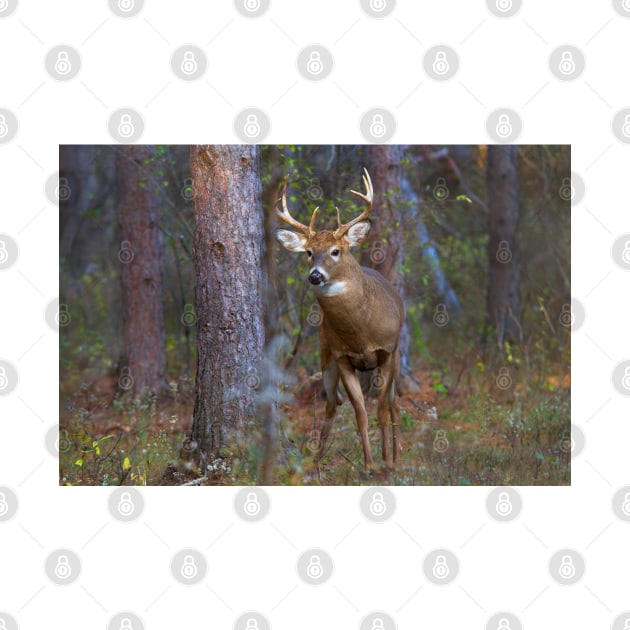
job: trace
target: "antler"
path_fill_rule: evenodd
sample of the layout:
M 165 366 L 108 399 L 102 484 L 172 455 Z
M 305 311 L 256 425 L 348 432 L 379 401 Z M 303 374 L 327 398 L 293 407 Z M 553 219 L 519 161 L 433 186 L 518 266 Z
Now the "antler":
M 340 238 L 353 226 L 357 223 L 366 219 L 371 212 L 373 199 L 373 186 L 368 171 L 364 168 L 363 182 L 366 189 L 366 195 L 351 189 L 351 193 L 362 199 L 366 203 L 366 207 L 362 213 L 356 218 L 345 224 L 342 224 L 340 220 L 339 209 L 337 208 L 338 229 L 334 233 L 335 238 Z
M 281 200 L 282 200 L 282 210 L 279 209 L 276 204 L 275 211 L 277 216 L 284 222 L 303 233 L 310 239 L 315 233 L 314 229 L 313 229 L 316 216 L 319 210 L 317 206 L 313 212 L 309 226 L 301 223 L 296 220 L 291 216 L 287 207 L 286 198 L 286 194 L 289 177 L 288 174 L 285 179 Z M 280 189 L 279 187 L 278 192 L 279 194 Z

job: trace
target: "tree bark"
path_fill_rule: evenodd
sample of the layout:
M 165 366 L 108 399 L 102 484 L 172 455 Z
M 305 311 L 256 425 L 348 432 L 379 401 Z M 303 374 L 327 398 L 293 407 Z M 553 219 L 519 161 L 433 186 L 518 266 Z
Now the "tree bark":
M 522 337 L 520 291 L 521 257 L 518 233 L 518 223 L 520 214 L 518 198 L 517 146 L 488 146 L 487 161 L 487 181 L 489 220 L 489 246 L 488 324 L 494 331 L 499 348 L 503 347 L 504 342 L 520 342 Z
M 399 203 L 401 196 L 403 147 L 392 145 L 370 145 L 365 148 L 365 163 L 372 180 L 374 189 L 374 198 L 372 214 L 373 222 L 369 238 L 372 246 L 362 253 L 361 263 L 377 270 L 385 276 L 397 290 L 404 303 L 405 299 L 405 290 L 403 272 L 404 253 L 402 229 L 402 217 Z M 399 345 L 400 359 L 400 368 L 403 375 L 411 372 L 411 364 L 409 352 L 410 342 L 409 330 L 405 319 L 401 333 Z
M 118 149 L 116 166 L 119 190 L 119 209 L 120 247 L 123 329 L 123 355 L 121 359 L 119 384 L 123 391 L 130 391 L 137 396 L 166 394 L 168 390 L 166 378 L 166 350 L 163 305 L 163 237 L 158 225 L 158 206 L 155 185 L 146 175 L 150 169 L 148 165 L 154 154 L 151 146 L 130 145 Z
M 263 303 L 264 283 L 264 218 L 261 199 L 260 150 L 255 146 L 202 146 L 191 147 L 191 170 L 193 181 L 195 226 L 193 255 L 196 281 L 197 336 L 198 350 L 194 413 L 191 439 L 202 460 L 210 461 L 224 454 L 221 449 L 230 444 L 236 434 L 256 425 L 256 392 L 264 377 L 259 372 L 265 340 Z

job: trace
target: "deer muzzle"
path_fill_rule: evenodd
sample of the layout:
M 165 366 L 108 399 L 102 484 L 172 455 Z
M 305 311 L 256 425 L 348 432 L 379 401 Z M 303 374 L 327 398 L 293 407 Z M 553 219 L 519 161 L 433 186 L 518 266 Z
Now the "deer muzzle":
M 309 277 L 309 282 L 314 285 L 318 285 L 322 284 L 326 281 L 326 277 L 317 267 L 311 270 Z

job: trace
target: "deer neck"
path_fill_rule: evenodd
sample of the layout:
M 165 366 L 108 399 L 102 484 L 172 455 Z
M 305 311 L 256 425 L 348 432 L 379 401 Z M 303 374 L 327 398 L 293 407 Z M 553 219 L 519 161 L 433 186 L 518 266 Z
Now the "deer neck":
M 349 320 L 355 320 L 354 315 L 370 308 L 370 292 L 367 286 L 369 279 L 363 273 L 359 264 L 355 262 L 345 275 L 341 278 L 332 281 L 322 287 L 314 287 L 317 300 L 325 315 L 331 323 L 335 322 L 342 325 Z

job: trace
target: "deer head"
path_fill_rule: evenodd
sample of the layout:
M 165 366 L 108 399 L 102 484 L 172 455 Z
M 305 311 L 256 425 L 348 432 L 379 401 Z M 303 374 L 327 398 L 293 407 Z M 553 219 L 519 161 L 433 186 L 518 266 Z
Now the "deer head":
M 298 232 L 282 229 L 276 231 L 277 240 L 288 250 L 294 252 L 306 252 L 310 263 L 309 280 L 319 295 L 337 295 L 348 288 L 348 275 L 360 273 L 360 266 L 349 250 L 363 242 L 370 230 L 371 223 L 368 217 L 371 211 L 373 198 L 372 183 L 368 172 L 364 169 L 363 181 L 366 189 L 365 194 L 355 191 L 350 191 L 365 202 L 366 207 L 359 216 L 347 223 L 341 224 L 339 208 L 336 208 L 338 226 L 336 230 L 325 230 L 315 233 L 314 224 L 319 208 L 315 207 L 308 226 L 299 222 L 292 217 L 287 207 L 286 196 L 288 176 L 285 181 L 281 199 L 282 209 L 276 208 L 277 216 L 285 223 L 298 230 Z

